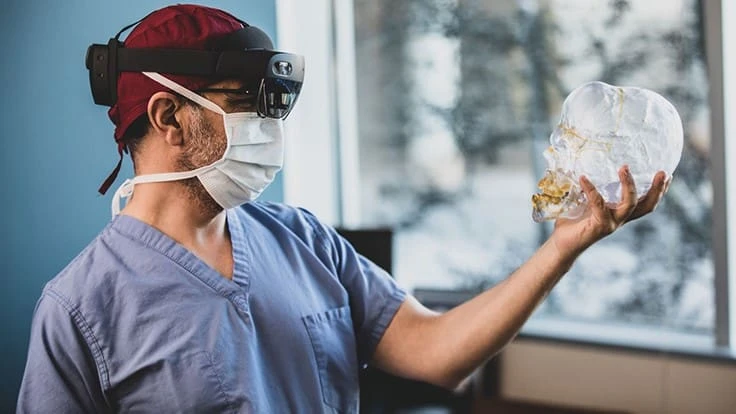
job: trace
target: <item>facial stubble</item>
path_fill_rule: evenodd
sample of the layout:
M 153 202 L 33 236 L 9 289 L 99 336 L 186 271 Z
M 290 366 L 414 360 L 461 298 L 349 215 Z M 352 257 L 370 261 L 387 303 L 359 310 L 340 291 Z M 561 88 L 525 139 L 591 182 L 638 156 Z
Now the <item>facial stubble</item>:
M 186 149 L 176 163 L 180 171 L 190 171 L 213 163 L 221 158 L 226 150 L 227 142 L 225 136 L 217 136 L 215 129 L 204 117 L 204 109 L 197 105 L 189 105 L 192 114 L 189 131 L 185 136 Z M 197 177 L 194 177 L 180 181 L 185 188 L 188 199 L 197 205 L 203 213 L 213 217 L 224 210 L 210 195 Z

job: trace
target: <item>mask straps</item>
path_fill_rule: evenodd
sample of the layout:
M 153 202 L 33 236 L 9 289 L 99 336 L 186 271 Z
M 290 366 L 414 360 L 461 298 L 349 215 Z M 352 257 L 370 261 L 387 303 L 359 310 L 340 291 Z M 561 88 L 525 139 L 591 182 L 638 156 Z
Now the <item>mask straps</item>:
M 143 175 L 137 176 L 131 179 L 126 179 L 117 190 L 113 196 L 111 209 L 113 218 L 121 212 L 121 200 L 132 196 L 135 184 L 143 183 L 164 182 L 176 181 L 191 178 L 196 176 L 203 170 L 210 168 L 208 165 L 194 170 L 189 171 L 166 173 L 162 173 Z
M 160 84 L 176 92 L 185 97 L 210 110 L 225 116 L 226 112 L 216 104 L 180 85 L 156 72 L 141 72 L 146 76 Z

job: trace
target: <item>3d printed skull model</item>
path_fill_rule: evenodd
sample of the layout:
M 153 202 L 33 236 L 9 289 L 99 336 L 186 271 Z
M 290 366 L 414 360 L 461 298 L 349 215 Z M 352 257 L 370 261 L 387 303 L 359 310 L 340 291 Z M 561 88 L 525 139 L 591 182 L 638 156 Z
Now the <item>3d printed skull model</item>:
M 559 218 L 577 218 L 585 211 L 587 201 L 579 185 L 579 177 L 584 174 L 596 187 L 608 204 L 620 202 L 621 188 L 618 171 L 623 164 L 628 165 L 635 181 L 638 197 L 643 196 L 648 190 L 657 171 L 662 170 L 671 175 L 679 163 L 683 146 L 683 132 L 681 120 L 674 106 L 659 94 L 642 88 L 613 86 L 600 82 L 592 82 L 581 85 L 564 100 L 560 123 L 550 136 L 551 146 L 543 153 L 549 167 L 538 185 L 542 193 L 533 195 L 533 219 L 537 222 Z

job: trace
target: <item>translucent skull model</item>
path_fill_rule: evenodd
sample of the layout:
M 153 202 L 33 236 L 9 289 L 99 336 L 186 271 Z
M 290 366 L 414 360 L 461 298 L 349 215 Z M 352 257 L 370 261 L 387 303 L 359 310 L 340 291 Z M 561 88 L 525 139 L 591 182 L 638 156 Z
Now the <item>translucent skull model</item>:
M 639 197 L 646 193 L 656 172 L 662 170 L 671 175 L 679 163 L 683 146 L 683 133 L 681 120 L 673 105 L 657 93 L 645 89 L 632 87 L 616 87 L 600 82 L 589 82 L 576 89 L 564 100 L 560 122 L 550 137 L 551 146 L 543 153 L 549 165 L 545 175 L 538 184 L 543 193 L 533 195 L 533 219 L 537 222 L 559 218 L 576 218 L 584 211 L 587 201 L 579 185 L 579 177 L 584 174 L 596 187 L 608 204 L 620 201 L 621 189 L 618 173 L 620 167 L 626 163 L 632 172 Z

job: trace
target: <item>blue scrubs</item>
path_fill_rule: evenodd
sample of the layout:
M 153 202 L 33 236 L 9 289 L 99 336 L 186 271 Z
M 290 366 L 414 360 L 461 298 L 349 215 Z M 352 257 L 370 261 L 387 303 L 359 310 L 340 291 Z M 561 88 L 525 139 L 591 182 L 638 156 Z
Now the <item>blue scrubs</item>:
M 355 413 L 358 408 L 358 370 L 369 362 L 383 333 L 407 295 L 387 274 L 359 254 L 339 235 L 308 212 L 278 204 L 254 202 L 226 212 L 233 247 L 234 275 L 229 281 L 170 238 L 149 225 L 128 216 L 117 216 L 84 251 L 45 287 L 34 314 L 27 363 L 18 401 L 18 412 L 154 412 Z

